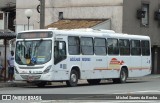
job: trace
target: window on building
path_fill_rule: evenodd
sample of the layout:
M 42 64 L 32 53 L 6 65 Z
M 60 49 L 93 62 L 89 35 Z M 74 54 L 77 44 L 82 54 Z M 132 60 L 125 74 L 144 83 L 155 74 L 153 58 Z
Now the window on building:
M 142 53 L 143 56 L 147 56 L 150 55 L 150 46 L 149 41 L 143 41 L 145 40 L 141 41 Z
M 59 20 L 63 19 L 63 12 L 59 12 Z
M 134 55 L 141 55 L 141 49 L 140 40 L 131 40 L 131 54 Z
M 145 3 L 143 3 L 142 6 L 142 11 L 146 12 L 145 13 L 143 18 L 142 16 L 141 22 L 141 25 L 144 26 L 148 26 L 149 24 L 149 4 Z
M 118 55 L 119 53 L 118 40 L 119 39 L 108 38 L 107 40 L 108 54 L 111 55 Z
M 68 44 L 69 54 L 72 55 L 79 55 L 80 53 L 80 42 L 79 37 L 78 37 L 70 36 L 72 37 L 68 37 Z
M 0 13 L 0 20 L 3 20 L 3 13 Z
M 94 51 L 95 55 L 106 55 L 106 39 L 104 38 L 95 38 L 94 41 Z
M 93 49 L 93 38 L 89 37 L 81 37 L 81 46 L 82 54 L 85 55 L 93 55 L 94 54 Z
M 130 44 L 129 40 L 125 39 L 120 39 L 119 41 L 120 55 L 130 55 Z

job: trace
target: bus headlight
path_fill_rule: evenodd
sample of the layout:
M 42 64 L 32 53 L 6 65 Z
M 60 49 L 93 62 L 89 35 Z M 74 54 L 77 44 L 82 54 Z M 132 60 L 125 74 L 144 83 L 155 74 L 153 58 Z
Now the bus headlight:
M 53 65 L 48 66 L 43 72 L 43 74 L 44 74 L 48 73 L 52 66 Z

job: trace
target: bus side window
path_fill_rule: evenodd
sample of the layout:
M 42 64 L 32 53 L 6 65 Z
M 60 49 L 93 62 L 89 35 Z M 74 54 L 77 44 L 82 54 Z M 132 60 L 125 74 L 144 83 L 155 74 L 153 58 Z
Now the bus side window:
M 93 55 L 94 54 L 93 49 L 93 38 L 89 37 L 81 37 L 81 46 L 82 54 L 85 55 Z
M 67 57 L 66 56 L 66 46 L 65 42 L 61 41 L 59 43 L 59 55 L 63 58 Z M 61 47 L 60 48 L 60 46 L 61 46 Z
M 107 54 L 106 47 L 106 39 L 104 38 L 95 38 L 94 41 L 94 51 L 95 55 L 106 55 Z
M 130 44 L 129 40 L 125 39 L 119 39 L 119 45 L 120 51 L 120 55 L 130 55 Z
M 145 40 L 142 40 L 141 42 L 142 54 L 144 56 L 149 56 L 150 54 L 150 46 L 149 41 Z
M 68 39 L 68 44 L 69 54 L 72 55 L 79 55 L 80 53 L 80 42 L 79 37 L 69 36 Z
M 141 55 L 141 49 L 140 40 L 131 40 L 131 55 Z
M 107 39 L 107 40 L 108 54 L 111 55 L 118 55 L 119 53 L 118 39 L 110 38 Z
M 55 61 L 54 59 L 55 64 L 56 64 L 65 59 L 66 59 L 66 43 L 63 41 L 57 41 L 55 42 L 54 51 L 54 57 Z M 61 48 L 60 46 L 61 44 Z

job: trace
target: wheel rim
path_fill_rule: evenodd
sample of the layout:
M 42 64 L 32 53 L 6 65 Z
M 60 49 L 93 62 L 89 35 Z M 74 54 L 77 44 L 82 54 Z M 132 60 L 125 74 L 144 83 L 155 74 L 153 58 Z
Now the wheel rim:
M 76 82 L 77 81 L 77 77 L 76 74 L 72 74 L 71 76 L 71 80 L 72 82 Z
M 123 71 L 122 70 L 121 77 L 122 81 L 125 81 L 126 79 L 126 73 Z

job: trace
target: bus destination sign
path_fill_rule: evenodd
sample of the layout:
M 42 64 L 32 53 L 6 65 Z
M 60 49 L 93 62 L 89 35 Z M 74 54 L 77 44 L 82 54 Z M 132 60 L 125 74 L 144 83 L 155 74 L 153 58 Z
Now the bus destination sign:
M 27 33 L 19 33 L 17 37 L 17 39 L 29 39 L 42 38 L 48 38 L 52 37 L 52 34 L 54 33 L 50 32 L 31 32 L 33 33 L 29 32 L 25 32 Z

